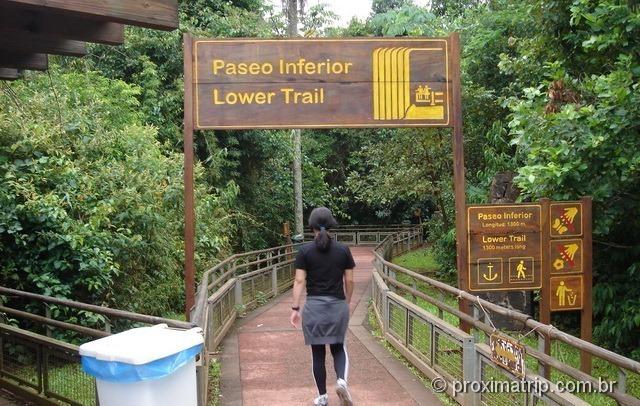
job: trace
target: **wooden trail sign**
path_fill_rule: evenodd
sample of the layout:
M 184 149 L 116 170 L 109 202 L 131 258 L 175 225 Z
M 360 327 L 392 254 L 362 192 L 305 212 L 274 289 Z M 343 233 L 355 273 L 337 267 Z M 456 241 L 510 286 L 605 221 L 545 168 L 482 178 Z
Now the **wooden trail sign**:
M 195 213 L 193 165 L 194 161 L 194 130 L 217 129 L 355 128 L 396 127 L 451 127 L 453 131 L 453 176 L 455 196 L 458 284 L 467 287 L 467 252 L 463 132 L 460 75 L 460 48 L 459 35 L 454 33 L 445 38 L 361 38 L 339 39 L 193 39 L 190 34 L 184 34 L 184 106 L 185 258 L 185 313 L 188 320 L 194 307 L 195 289 Z M 464 299 L 459 302 L 460 310 L 471 315 L 469 303 Z M 460 328 L 468 332 L 470 325 L 463 321 Z
M 542 285 L 541 271 L 542 259 L 542 242 L 541 237 L 542 221 L 541 206 L 536 204 L 513 204 L 511 205 L 470 205 L 467 209 L 467 227 L 469 258 L 468 266 L 470 291 L 498 291 L 539 289 Z
M 193 41 L 193 61 L 194 129 L 203 129 L 388 127 L 452 126 L 451 51 L 449 38 L 404 38 L 398 39 L 357 38 L 353 39 L 287 39 L 271 40 L 249 39 L 216 40 L 206 39 Z

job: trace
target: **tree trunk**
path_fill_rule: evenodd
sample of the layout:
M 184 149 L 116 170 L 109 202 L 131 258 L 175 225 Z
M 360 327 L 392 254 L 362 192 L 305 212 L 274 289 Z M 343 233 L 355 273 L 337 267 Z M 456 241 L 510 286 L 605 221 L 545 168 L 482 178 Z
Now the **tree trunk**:
M 295 210 L 295 234 L 299 236 L 304 234 L 304 226 L 302 198 L 302 170 L 301 133 L 301 129 L 294 129 L 292 132 L 294 151 L 293 164 L 294 186 Z
M 292 129 L 293 147 L 293 163 L 292 167 L 293 173 L 294 199 L 294 213 L 295 235 L 301 237 L 304 233 L 303 204 L 302 203 L 302 162 L 301 139 L 301 129 Z M 287 23 L 288 21 L 287 33 L 289 37 L 298 37 L 298 0 L 287 0 Z

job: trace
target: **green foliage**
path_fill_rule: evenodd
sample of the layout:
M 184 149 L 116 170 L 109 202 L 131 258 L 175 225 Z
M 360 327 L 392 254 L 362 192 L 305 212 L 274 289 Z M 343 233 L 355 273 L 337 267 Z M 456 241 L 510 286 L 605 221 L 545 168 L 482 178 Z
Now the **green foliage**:
M 447 211 L 443 194 L 451 187 L 450 177 L 452 172 L 451 149 L 450 138 L 444 135 L 442 131 L 431 129 L 404 129 L 390 131 L 384 130 L 389 136 L 364 145 L 359 153 L 364 166 L 350 174 L 347 183 L 348 187 L 354 191 L 357 198 L 371 207 L 384 211 L 392 210 L 399 205 L 404 206 L 408 205 L 418 207 L 430 200 L 443 215 L 443 220 L 446 226 L 450 225 L 451 216 Z
M 639 358 L 638 341 L 640 334 L 640 295 L 628 286 L 639 283 L 640 241 L 634 231 L 640 229 L 640 183 L 638 154 L 640 50 L 639 32 L 640 10 L 634 3 L 609 0 L 511 1 L 498 0 L 489 2 L 435 1 L 429 10 L 406 6 L 382 11 L 368 22 L 375 35 L 394 35 L 429 34 L 457 30 L 462 34 L 463 109 L 468 190 L 467 195 L 471 202 L 485 202 L 490 181 L 497 172 L 518 171 L 517 183 L 523 192 L 523 199 L 549 198 L 563 200 L 591 194 L 594 198 L 595 277 L 594 292 L 597 341 Z M 399 135 L 377 141 L 373 152 L 364 147 L 365 164 L 353 176 L 350 185 L 361 200 L 392 205 L 412 195 L 434 201 L 436 188 L 450 194 L 445 182 L 452 172 L 444 170 L 430 192 L 425 187 L 430 176 L 423 172 L 435 163 L 434 158 L 410 161 L 434 146 L 407 136 Z M 455 240 L 451 222 L 446 217 L 454 203 L 450 198 L 438 206 L 446 208 L 428 222 L 429 238 L 444 277 L 455 275 Z M 430 11 L 439 17 L 423 20 Z M 423 132 L 422 137 L 430 138 L 429 132 Z
M 630 310 L 640 304 L 640 297 L 636 291 L 627 289 L 628 283 L 640 283 L 640 276 L 636 270 L 640 263 L 640 240 L 635 233 L 628 231 L 640 228 L 640 205 L 636 199 L 640 184 L 640 156 L 637 151 L 638 133 L 638 118 L 640 114 L 640 83 L 632 77 L 630 58 L 623 58 L 612 72 L 579 80 L 564 79 L 581 95 L 582 104 L 565 104 L 558 113 L 546 114 L 544 107 L 548 101 L 546 94 L 535 88 L 526 90 L 524 99 L 512 102 L 513 115 L 510 125 L 514 143 L 522 155 L 525 165 L 520 168 L 517 182 L 526 194 L 534 198 L 544 196 L 562 200 L 576 198 L 583 195 L 592 195 L 594 199 L 594 237 L 597 245 L 595 255 L 597 267 L 595 291 L 596 313 L 603 320 L 595 332 L 617 348 L 634 346 L 635 339 L 629 340 L 629 331 L 636 332 L 630 336 L 640 334 L 640 317 Z M 614 297 L 619 304 L 615 307 L 611 302 Z
M 2 285 L 44 294 L 102 304 L 115 304 L 122 308 L 157 314 L 182 306 L 182 157 L 178 154 L 164 154 L 155 129 L 143 125 L 139 101 L 141 89 L 118 80 L 110 80 L 92 72 L 60 74 L 53 72 L 50 77 L 37 75 L 4 87 L 0 97 L 0 240 L 0 278 Z M 198 212 L 201 216 L 201 229 L 214 230 L 215 239 L 199 238 L 199 263 L 209 261 L 229 246 L 228 223 L 222 216 L 236 192 L 233 187 L 212 193 L 198 187 Z M 61 314 L 62 318 L 76 317 L 78 322 L 99 325 L 103 322 L 89 314 Z
M 372 12 L 373 16 L 386 13 L 390 11 L 395 10 L 403 6 L 412 4 L 411 0 L 373 0 L 372 5 Z
M 329 29 L 331 25 L 338 19 L 338 15 L 332 11 L 324 4 L 320 3 L 311 7 L 309 10 L 304 13 L 301 23 L 302 23 L 302 33 L 304 37 L 320 37 L 327 36 L 327 34 L 331 32 Z
M 394 8 L 381 14 L 374 15 L 371 20 L 371 26 L 375 35 L 392 36 L 435 36 L 436 32 L 435 27 L 435 15 L 425 9 L 410 4 L 406 4 L 399 8 Z
M 398 257 L 393 258 L 393 263 L 416 272 L 427 274 L 431 274 L 435 272 L 439 269 L 439 265 L 434 256 L 431 247 L 427 247 L 408 252 Z

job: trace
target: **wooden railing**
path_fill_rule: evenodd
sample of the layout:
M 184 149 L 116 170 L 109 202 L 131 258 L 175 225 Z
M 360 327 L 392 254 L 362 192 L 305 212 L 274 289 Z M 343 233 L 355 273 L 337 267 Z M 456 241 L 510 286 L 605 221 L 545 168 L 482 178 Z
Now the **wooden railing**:
M 446 382 L 446 392 L 459 403 L 465 405 L 527 405 L 539 403 L 570 405 L 589 404 L 581 396 L 600 404 L 640 405 L 639 393 L 627 393 L 626 381 L 640 382 L 640 363 L 536 321 L 528 315 L 496 305 L 466 292 L 392 263 L 392 258 L 418 245 L 419 240 L 408 235 L 394 234 L 375 248 L 375 268 L 372 279 L 372 301 L 374 310 L 385 339 L 398 350 L 417 368 L 431 379 L 439 378 Z M 528 364 L 533 366 L 522 379 L 499 367 L 492 360 L 488 344 L 490 335 L 495 332 L 490 319 L 494 314 L 520 322 L 525 333 L 500 332 L 525 345 Z M 585 351 L 600 360 L 598 374 L 587 374 L 578 369 L 577 365 L 569 365 L 561 354 L 548 355 L 541 351 L 546 337 L 574 352 Z M 479 389 L 492 381 L 529 383 L 532 390 L 516 392 L 503 390 L 454 392 L 465 383 L 477 382 Z M 463 299 L 473 304 L 473 316 L 459 311 L 458 302 Z M 577 396 L 557 385 L 568 385 L 567 389 L 578 388 L 590 394 Z M 526 345 L 526 335 L 537 337 L 537 347 Z M 459 328 L 462 321 L 472 326 L 470 335 Z M 600 393 L 595 393 L 610 383 L 610 390 Z M 545 369 L 551 369 L 550 379 L 545 379 Z M 608 368 L 609 374 L 602 374 L 602 368 Z M 535 388 L 548 389 L 537 392 Z
M 84 372 L 81 367 L 78 345 L 91 340 L 107 336 L 130 328 L 164 323 L 170 327 L 185 330 L 195 327 L 195 324 L 125 311 L 0 287 L 0 294 L 4 299 L 1 303 L 7 303 L 0 307 L 0 386 L 22 398 L 41 404 L 50 405 L 97 405 L 95 379 Z M 102 329 L 89 327 L 58 319 L 57 314 L 65 315 L 65 320 L 73 313 L 97 319 Z M 24 311 L 27 304 L 30 309 L 39 308 L 40 314 L 36 311 Z
M 331 234 L 335 240 L 348 245 L 377 245 L 389 236 L 398 233 L 407 232 L 413 230 L 422 230 L 422 225 L 402 224 L 391 224 L 382 226 L 378 225 L 344 225 L 331 229 Z M 307 229 L 304 234 L 305 240 L 312 240 L 314 235 L 312 230 Z

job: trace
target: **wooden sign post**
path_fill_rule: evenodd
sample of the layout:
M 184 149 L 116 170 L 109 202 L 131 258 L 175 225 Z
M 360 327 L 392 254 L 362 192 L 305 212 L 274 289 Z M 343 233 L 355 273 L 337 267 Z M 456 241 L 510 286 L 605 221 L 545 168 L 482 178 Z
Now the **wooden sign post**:
M 461 107 L 459 38 L 457 33 L 445 38 L 364 38 L 342 39 L 194 39 L 188 34 L 184 35 L 185 99 L 184 103 L 185 203 L 185 282 L 187 318 L 193 306 L 194 278 L 195 222 L 193 188 L 193 131 L 208 129 L 228 130 L 237 129 L 423 127 L 452 127 L 454 131 L 453 144 L 459 286 L 466 291 L 466 227 L 464 161 Z M 464 301 L 460 307 L 469 313 Z
M 543 263 L 543 286 L 541 292 L 540 321 L 546 324 L 551 324 L 551 313 L 563 311 L 581 311 L 581 339 L 591 342 L 592 336 L 592 201 L 590 197 L 584 197 L 580 201 L 566 202 L 554 202 L 543 198 L 541 202 L 546 219 L 542 237 L 546 253 Z M 589 353 L 581 351 L 581 370 L 586 373 L 591 373 L 591 357 Z M 547 336 L 545 342 L 545 353 L 550 354 L 551 343 Z M 548 377 L 549 369 L 545 368 L 544 374 Z

